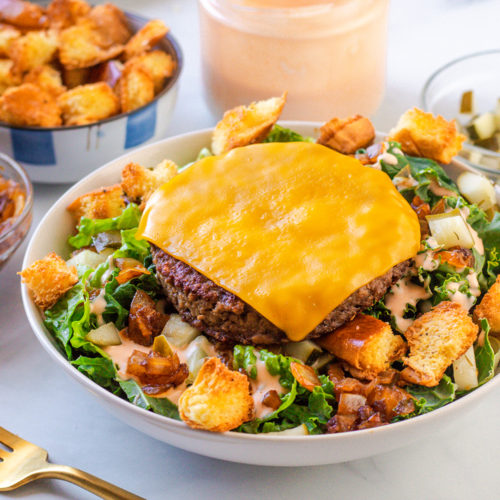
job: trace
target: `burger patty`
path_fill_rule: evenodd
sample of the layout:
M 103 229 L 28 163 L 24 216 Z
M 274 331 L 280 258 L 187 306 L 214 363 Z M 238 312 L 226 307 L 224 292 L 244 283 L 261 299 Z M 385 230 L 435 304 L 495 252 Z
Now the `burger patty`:
M 259 313 L 251 306 L 213 282 L 185 263 L 169 255 L 157 247 L 152 245 L 153 259 L 157 269 L 157 276 L 167 297 L 183 319 L 194 327 L 220 341 L 255 345 L 282 343 L 288 341 L 286 334 Z M 371 306 L 382 298 L 390 286 L 403 277 L 410 268 L 410 259 L 395 266 L 383 275 L 376 278 L 353 293 L 330 313 L 326 317 L 317 327 L 308 334 L 307 338 L 316 338 L 338 328 L 351 319 L 358 313 Z

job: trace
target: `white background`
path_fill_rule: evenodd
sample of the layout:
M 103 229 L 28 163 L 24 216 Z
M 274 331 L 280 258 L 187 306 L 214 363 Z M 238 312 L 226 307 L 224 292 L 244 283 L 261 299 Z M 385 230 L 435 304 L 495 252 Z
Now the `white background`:
M 53 462 L 76 466 L 150 499 L 171 498 L 249 499 L 254 498 L 279 499 L 319 498 L 380 499 L 499 499 L 500 394 L 495 390 L 457 426 L 426 439 L 410 447 L 368 459 L 332 466 L 276 469 L 233 464 L 190 454 L 154 440 L 123 424 L 105 412 L 94 398 L 53 364 L 37 342 L 24 316 L 16 273 L 21 267 L 25 243 L 0 273 L 0 425 L 47 449 Z M 389 130 L 404 110 L 419 103 L 420 89 L 429 74 L 446 61 L 467 53 L 500 46 L 500 1 L 493 0 L 393 0 L 390 13 L 387 91 L 384 101 L 374 120 L 377 130 Z M 164 19 L 182 45 L 185 61 L 178 103 L 170 130 L 171 135 L 209 126 L 216 122 L 203 101 L 200 73 L 197 8 L 195 0 L 129 0 L 114 2 L 128 10 Z M 95 498 L 72 486 L 61 482 L 44 480 L 5 495 L 10 497 L 63 498 Z M 34 227 L 52 203 L 67 187 L 63 186 L 35 186 Z

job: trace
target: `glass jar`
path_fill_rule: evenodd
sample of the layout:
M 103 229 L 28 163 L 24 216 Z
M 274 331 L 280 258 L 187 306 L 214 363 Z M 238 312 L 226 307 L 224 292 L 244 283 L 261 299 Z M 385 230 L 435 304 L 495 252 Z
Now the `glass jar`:
M 389 0 L 200 0 L 200 17 L 202 68 L 207 100 L 213 112 L 219 115 L 224 111 L 238 105 L 279 95 L 288 90 L 288 98 L 282 119 L 327 120 L 334 116 L 343 117 L 357 113 L 369 115 L 375 112 L 382 99 L 385 84 L 387 19 Z

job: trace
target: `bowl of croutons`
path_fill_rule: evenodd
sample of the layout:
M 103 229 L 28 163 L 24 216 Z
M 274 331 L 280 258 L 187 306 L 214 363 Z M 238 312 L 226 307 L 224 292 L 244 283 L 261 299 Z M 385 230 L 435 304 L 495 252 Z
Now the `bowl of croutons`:
M 107 164 L 72 187 L 50 209 L 31 238 L 21 270 L 23 304 L 34 333 L 55 362 L 101 401 L 110 411 L 134 427 L 172 445 L 204 455 L 243 463 L 288 466 L 315 465 L 353 460 L 406 445 L 455 422 L 500 382 L 497 372 L 500 355 L 499 216 L 486 179 L 454 160 L 461 139 L 455 128 L 444 142 L 437 131 L 450 124 L 418 109 L 409 110 L 389 134 L 377 134 L 369 119 L 357 115 L 324 123 L 278 122 L 286 95 L 229 110 L 215 128 L 174 137 L 140 148 Z
M 137 146 L 164 138 L 176 100 L 178 78 L 183 64 L 180 48 L 163 21 L 146 19 L 123 11 L 109 3 L 92 7 L 84 0 L 52 0 L 46 7 L 25 1 L 13 0 L 11 7 L 0 10 L 0 150 L 22 164 L 34 182 L 51 183 L 68 183 L 77 181 L 101 165 Z

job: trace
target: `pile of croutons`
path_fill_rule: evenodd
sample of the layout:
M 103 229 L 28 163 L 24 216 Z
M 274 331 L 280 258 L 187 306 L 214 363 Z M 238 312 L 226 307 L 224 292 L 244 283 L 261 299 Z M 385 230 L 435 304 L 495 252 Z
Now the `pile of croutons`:
M 0 9 L 0 121 L 17 126 L 52 127 L 67 125 L 85 125 L 136 109 L 149 103 L 162 89 L 175 70 L 175 60 L 163 50 L 152 50 L 169 31 L 161 20 L 152 20 L 133 35 L 124 13 L 117 7 L 109 3 L 92 7 L 84 0 L 52 0 L 46 8 L 25 1 L 11 0 L 12 8 Z

